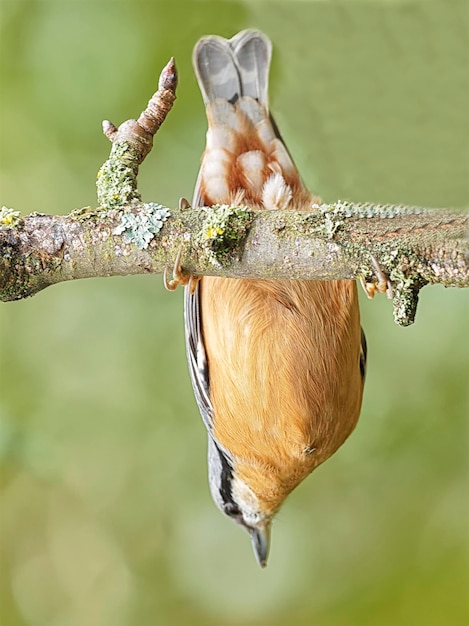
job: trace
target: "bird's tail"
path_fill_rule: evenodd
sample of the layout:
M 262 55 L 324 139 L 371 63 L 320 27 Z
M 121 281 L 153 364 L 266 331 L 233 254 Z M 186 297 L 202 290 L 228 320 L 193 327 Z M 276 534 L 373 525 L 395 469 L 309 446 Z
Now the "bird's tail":
M 216 36 L 203 37 L 196 45 L 193 55 L 193 62 L 198 81 L 205 104 L 219 98 L 224 99 L 233 104 L 242 96 L 249 96 L 256 100 L 267 108 L 268 100 L 268 79 L 272 49 L 271 41 L 257 30 L 244 30 L 229 40 Z

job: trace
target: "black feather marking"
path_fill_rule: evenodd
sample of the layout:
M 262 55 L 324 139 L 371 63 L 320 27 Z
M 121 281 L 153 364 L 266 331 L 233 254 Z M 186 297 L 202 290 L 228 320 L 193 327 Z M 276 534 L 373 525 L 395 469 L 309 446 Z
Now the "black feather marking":
M 228 516 L 241 523 L 243 518 L 239 507 L 235 501 L 232 492 L 233 470 L 233 466 L 226 455 L 215 442 L 214 442 L 219 455 L 222 469 L 221 474 L 221 479 L 219 491 L 222 503 L 223 510 Z
M 367 344 L 365 334 L 362 327 L 361 330 L 361 340 L 360 363 L 360 370 L 363 382 L 365 379 L 366 374 L 367 352 Z
M 184 306 L 185 329 L 186 335 L 186 350 L 189 367 L 190 376 L 196 400 L 204 423 L 208 431 L 212 431 L 213 419 L 213 408 L 210 399 L 209 369 L 206 357 L 202 333 L 202 326 L 200 306 L 200 281 L 193 294 L 189 287 L 185 287 Z

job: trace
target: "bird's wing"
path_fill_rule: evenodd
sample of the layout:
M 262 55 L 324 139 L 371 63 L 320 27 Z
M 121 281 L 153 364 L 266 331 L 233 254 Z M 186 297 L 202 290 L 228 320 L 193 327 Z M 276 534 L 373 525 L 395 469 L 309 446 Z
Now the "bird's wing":
M 207 359 L 203 340 L 200 309 L 200 281 L 192 294 L 190 287 L 185 287 L 184 300 L 184 310 L 186 345 L 186 350 L 189 367 L 189 372 L 195 396 L 203 421 L 208 431 L 211 432 L 213 425 L 213 408 L 210 399 L 210 388 Z

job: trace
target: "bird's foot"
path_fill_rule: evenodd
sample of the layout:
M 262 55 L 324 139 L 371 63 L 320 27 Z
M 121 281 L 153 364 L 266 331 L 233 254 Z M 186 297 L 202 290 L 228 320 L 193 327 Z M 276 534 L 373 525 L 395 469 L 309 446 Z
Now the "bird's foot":
M 389 300 L 393 298 L 393 289 L 392 284 L 389 278 L 382 269 L 377 260 L 373 255 L 370 255 L 371 260 L 377 280 L 377 282 L 366 282 L 364 277 L 360 277 L 360 283 L 368 298 L 373 299 L 376 292 L 381 293 L 386 293 Z

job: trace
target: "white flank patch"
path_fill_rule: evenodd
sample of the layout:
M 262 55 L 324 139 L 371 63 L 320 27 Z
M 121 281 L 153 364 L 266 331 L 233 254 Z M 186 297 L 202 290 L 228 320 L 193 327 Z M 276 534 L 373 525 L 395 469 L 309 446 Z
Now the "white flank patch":
M 270 176 L 270 178 L 265 182 L 262 193 L 262 201 L 265 209 L 270 210 L 281 210 L 286 209 L 292 198 L 292 191 L 289 185 L 287 185 L 283 177 L 280 173 L 275 173 Z
M 236 153 L 237 138 L 236 133 L 227 127 L 212 127 L 208 129 L 206 137 L 206 149 L 209 151 L 217 149 L 223 149 L 232 153 Z
M 272 143 L 276 137 L 275 136 L 270 120 L 267 118 L 265 118 L 257 124 L 255 128 L 258 136 L 264 147 L 266 152 L 270 155 L 272 148 Z
M 259 150 L 242 153 L 238 158 L 237 162 L 246 180 L 248 188 L 251 191 L 252 195 L 256 195 L 260 193 L 264 182 L 264 171 L 266 160 L 264 153 Z
M 230 193 L 228 182 L 225 176 L 212 176 L 204 176 L 203 180 L 205 192 L 205 194 L 212 202 L 222 204 L 228 200 Z
M 286 148 L 282 142 L 282 141 L 276 138 L 273 143 L 273 151 L 272 156 L 276 159 L 279 164 L 284 175 L 291 176 L 295 174 L 296 170 Z

